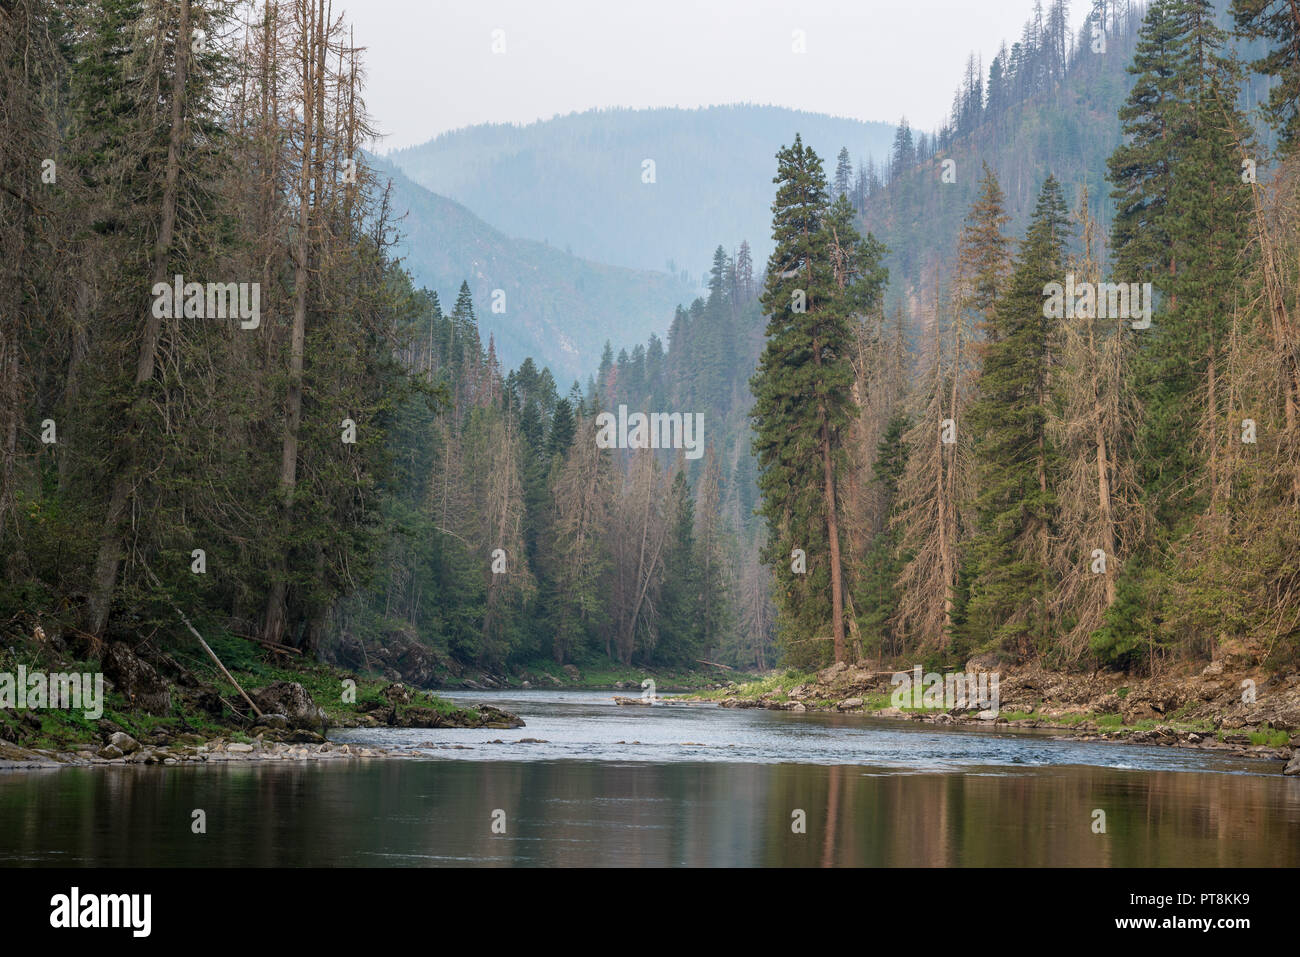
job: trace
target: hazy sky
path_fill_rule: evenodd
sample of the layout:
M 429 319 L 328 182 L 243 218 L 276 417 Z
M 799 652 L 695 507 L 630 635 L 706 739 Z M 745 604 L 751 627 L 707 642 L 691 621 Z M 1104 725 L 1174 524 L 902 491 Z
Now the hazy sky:
M 749 101 L 892 123 L 905 114 L 913 125 L 929 130 L 942 121 L 970 50 L 983 55 L 985 68 L 1002 39 L 1015 40 L 1034 0 L 637 0 L 341 0 L 360 45 L 368 47 L 367 102 L 383 134 L 380 151 L 422 142 L 444 131 L 483 122 L 526 122 L 593 107 L 695 106 Z M 1088 9 L 1087 0 L 1072 0 L 1072 25 L 1077 29 Z M 795 30 L 803 31 L 807 53 L 793 53 Z M 494 31 L 502 31 L 505 53 L 493 53 Z

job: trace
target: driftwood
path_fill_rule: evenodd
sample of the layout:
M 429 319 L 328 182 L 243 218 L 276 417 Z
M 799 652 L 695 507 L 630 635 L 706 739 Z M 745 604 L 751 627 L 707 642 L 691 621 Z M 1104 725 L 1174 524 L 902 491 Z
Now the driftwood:
M 237 690 L 257 716 L 260 717 L 264 714 L 242 688 L 237 681 L 228 671 L 215 653 L 192 624 L 180 608 L 168 599 L 168 603 L 171 604 L 185 626 L 195 637 L 203 649 L 211 658 L 225 676 Z M 159 591 L 163 591 L 161 584 L 150 568 L 146 565 L 145 570 L 152 582 Z
M 650 700 L 645 698 L 637 698 L 622 696 L 613 696 L 613 700 L 619 705 L 640 706 L 650 706 L 654 703 Z
M 247 635 L 240 633 L 238 636 L 248 640 L 278 651 L 290 653 L 301 656 L 303 652 L 299 649 L 289 646 L 277 643 L 251 635 Z
M 713 662 L 703 659 L 696 659 L 696 661 L 708 665 L 729 670 L 734 670 L 733 666 L 728 666 L 724 664 Z

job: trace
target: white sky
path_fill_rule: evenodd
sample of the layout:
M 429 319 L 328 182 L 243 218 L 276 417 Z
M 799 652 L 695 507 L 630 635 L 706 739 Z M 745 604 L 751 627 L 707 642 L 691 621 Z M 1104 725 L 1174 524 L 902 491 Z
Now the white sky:
M 895 121 L 904 114 L 914 126 L 932 130 L 944 117 L 970 51 L 982 54 L 986 70 L 1002 39 L 1016 40 L 1034 0 L 564 0 L 335 0 L 355 26 L 356 43 L 367 47 L 367 103 L 382 134 L 379 151 L 421 143 L 444 131 L 484 122 L 526 122 L 595 107 L 697 106 L 741 102 L 765 103 L 868 120 Z M 1071 0 L 1072 26 L 1077 29 L 1087 12 L 1088 0 Z M 805 32 L 807 54 L 792 53 L 794 30 Z M 504 30 L 505 54 L 492 53 L 493 30 Z

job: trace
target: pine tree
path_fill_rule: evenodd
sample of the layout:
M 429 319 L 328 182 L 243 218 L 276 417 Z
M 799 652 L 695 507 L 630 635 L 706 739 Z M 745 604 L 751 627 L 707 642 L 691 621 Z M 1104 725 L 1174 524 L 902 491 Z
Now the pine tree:
M 1058 644 L 1061 657 L 1072 660 L 1106 645 L 1104 639 L 1091 640 L 1107 611 L 1117 602 L 1119 576 L 1131 555 L 1143 544 L 1145 520 L 1132 459 L 1131 437 L 1138 415 L 1131 389 L 1132 336 L 1123 317 L 1098 317 L 1095 305 L 1076 310 L 1075 320 L 1063 324 L 1060 346 L 1061 368 L 1057 378 L 1059 402 L 1050 410 L 1048 427 L 1051 441 L 1060 451 L 1057 501 L 1059 510 L 1052 546 L 1054 576 L 1057 580 L 1053 616 L 1062 623 Z M 1083 253 L 1071 266 L 1079 283 L 1098 283 L 1102 276 L 1095 254 L 1095 226 L 1084 190 L 1078 215 Z
M 842 437 L 852 411 L 851 317 L 854 307 L 870 296 L 865 287 L 878 278 L 861 241 L 840 216 L 836 217 L 837 233 L 828 228 L 831 212 L 820 158 L 796 136 L 793 145 L 778 152 L 777 195 L 773 207 L 773 234 L 777 245 L 769 261 L 767 286 L 762 299 L 768 318 L 765 348 L 752 383 L 754 395 L 755 450 L 761 471 L 762 509 L 770 531 L 765 560 L 776 569 L 782 632 L 792 659 L 810 663 L 824 657 L 811 645 L 816 639 L 831 638 L 835 661 L 845 660 L 844 586 L 837 487 L 843 468 Z M 806 574 L 792 567 L 792 552 L 798 548 L 806 555 Z
M 694 534 L 694 505 L 684 469 L 679 466 L 669 488 L 665 510 L 667 525 L 667 540 L 664 547 L 663 578 L 658 619 L 658 636 L 654 648 L 656 662 L 691 667 L 700 655 L 703 638 L 700 569 L 697 564 L 696 544 Z
M 1293 152 L 1300 132 L 1300 6 L 1289 0 L 1232 0 L 1231 8 L 1238 34 L 1251 41 L 1264 41 L 1267 45 L 1266 53 L 1250 63 L 1251 69 L 1271 79 L 1268 99 L 1263 109 L 1266 118 L 1278 135 L 1279 145 L 1284 153 Z
M 1042 187 L 1025 239 L 1016 255 L 1006 291 L 995 307 L 982 357 L 979 397 L 971 404 L 968 419 L 975 438 L 976 479 L 976 532 L 969 551 L 972 579 L 966 613 L 966 636 L 973 647 L 1001 646 L 1002 650 L 1022 656 L 1044 651 L 1050 636 L 1048 546 L 1056 511 L 1055 493 L 1049 481 L 1057 466 L 1045 425 L 1051 397 L 1051 371 L 1054 330 L 1044 311 L 1044 291 L 1049 283 L 1060 281 L 1064 274 L 1064 252 L 1069 230 L 1068 215 L 1059 183 L 1050 175 Z
M 1203 453 L 1192 441 L 1208 404 L 1215 407 L 1222 397 L 1219 379 L 1236 275 L 1241 270 L 1252 197 L 1240 178 L 1240 144 L 1246 143 L 1245 125 L 1231 103 L 1237 85 L 1233 68 L 1222 52 L 1225 36 L 1214 23 L 1214 9 L 1209 0 L 1158 0 L 1148 9 L 1131 72 L 1138 77 L 1121 115 L 1127 140 L 1110 159 L 1110 172 L 1119 204 L 1113 231 L 1117 278 L 1122 281 L 1149 280 L 1163 295 L 1163 312 L 1140 337 L 1135 371 L 1144 412 L 1140 430 L 1138 461 L 1143 464 L 1142 482 L 1160 526 L 1174 534 L 1204 500 L 1185 494 L 1201 473 Z
M 838 154 L 836 167 L 833 180 L 832 200 L 849 194 L 853 177 L 853 167 L 847 147 L 842 147 Z

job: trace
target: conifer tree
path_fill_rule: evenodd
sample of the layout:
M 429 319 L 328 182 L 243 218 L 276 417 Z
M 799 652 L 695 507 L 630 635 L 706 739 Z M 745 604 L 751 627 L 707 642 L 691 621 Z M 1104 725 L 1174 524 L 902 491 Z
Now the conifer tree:
M 1069 221 L 1060 185 L 1050 175 L 1042 187 L 1026 236 L 1014 260 L 1006 291 L 995 306 L 982 356 L 979 397 L 971 404 L 968 419 L 975 438 L 976 490 L 976 530 L 969 552 L 972 579 L 966 613 L 965 636 L 974 648 L 999 646 L 1005 651 L 1022 656 L 1044 651 L 1051 634 L 1048 547 L 1056 514 L 1055 492 L 1049 481 L 1057 465 L 1046 427 L 1051 391 L 1053 324 L 1044 314 L 1044 288 L 1063 277 Z
M 767 286 L 762 301 L 768 316 L 766 345 L 752 383 L 754 395 L 755 451 L 759 457 L 762 510 L 770 529 L 765 559 L 776 569 L 783 634 L 793 656 L 809 663 L 824 657 L 815 648 L 816 639 L 831 639 L 835 661 L 845 660 L 844 573 L 837 488 L 844 465 L 842 439 L 852 411 L 851 315 L 878 291 L 881 276 L 866 245 L 839 213 L 832 217 L 821 160 L 796 136 L 793 145 L 778 152 L 777 194 L 773 207 L 773 234 L 776 246 L 769 261 Z M 791 557 L 801 550 L 806 558 Z

